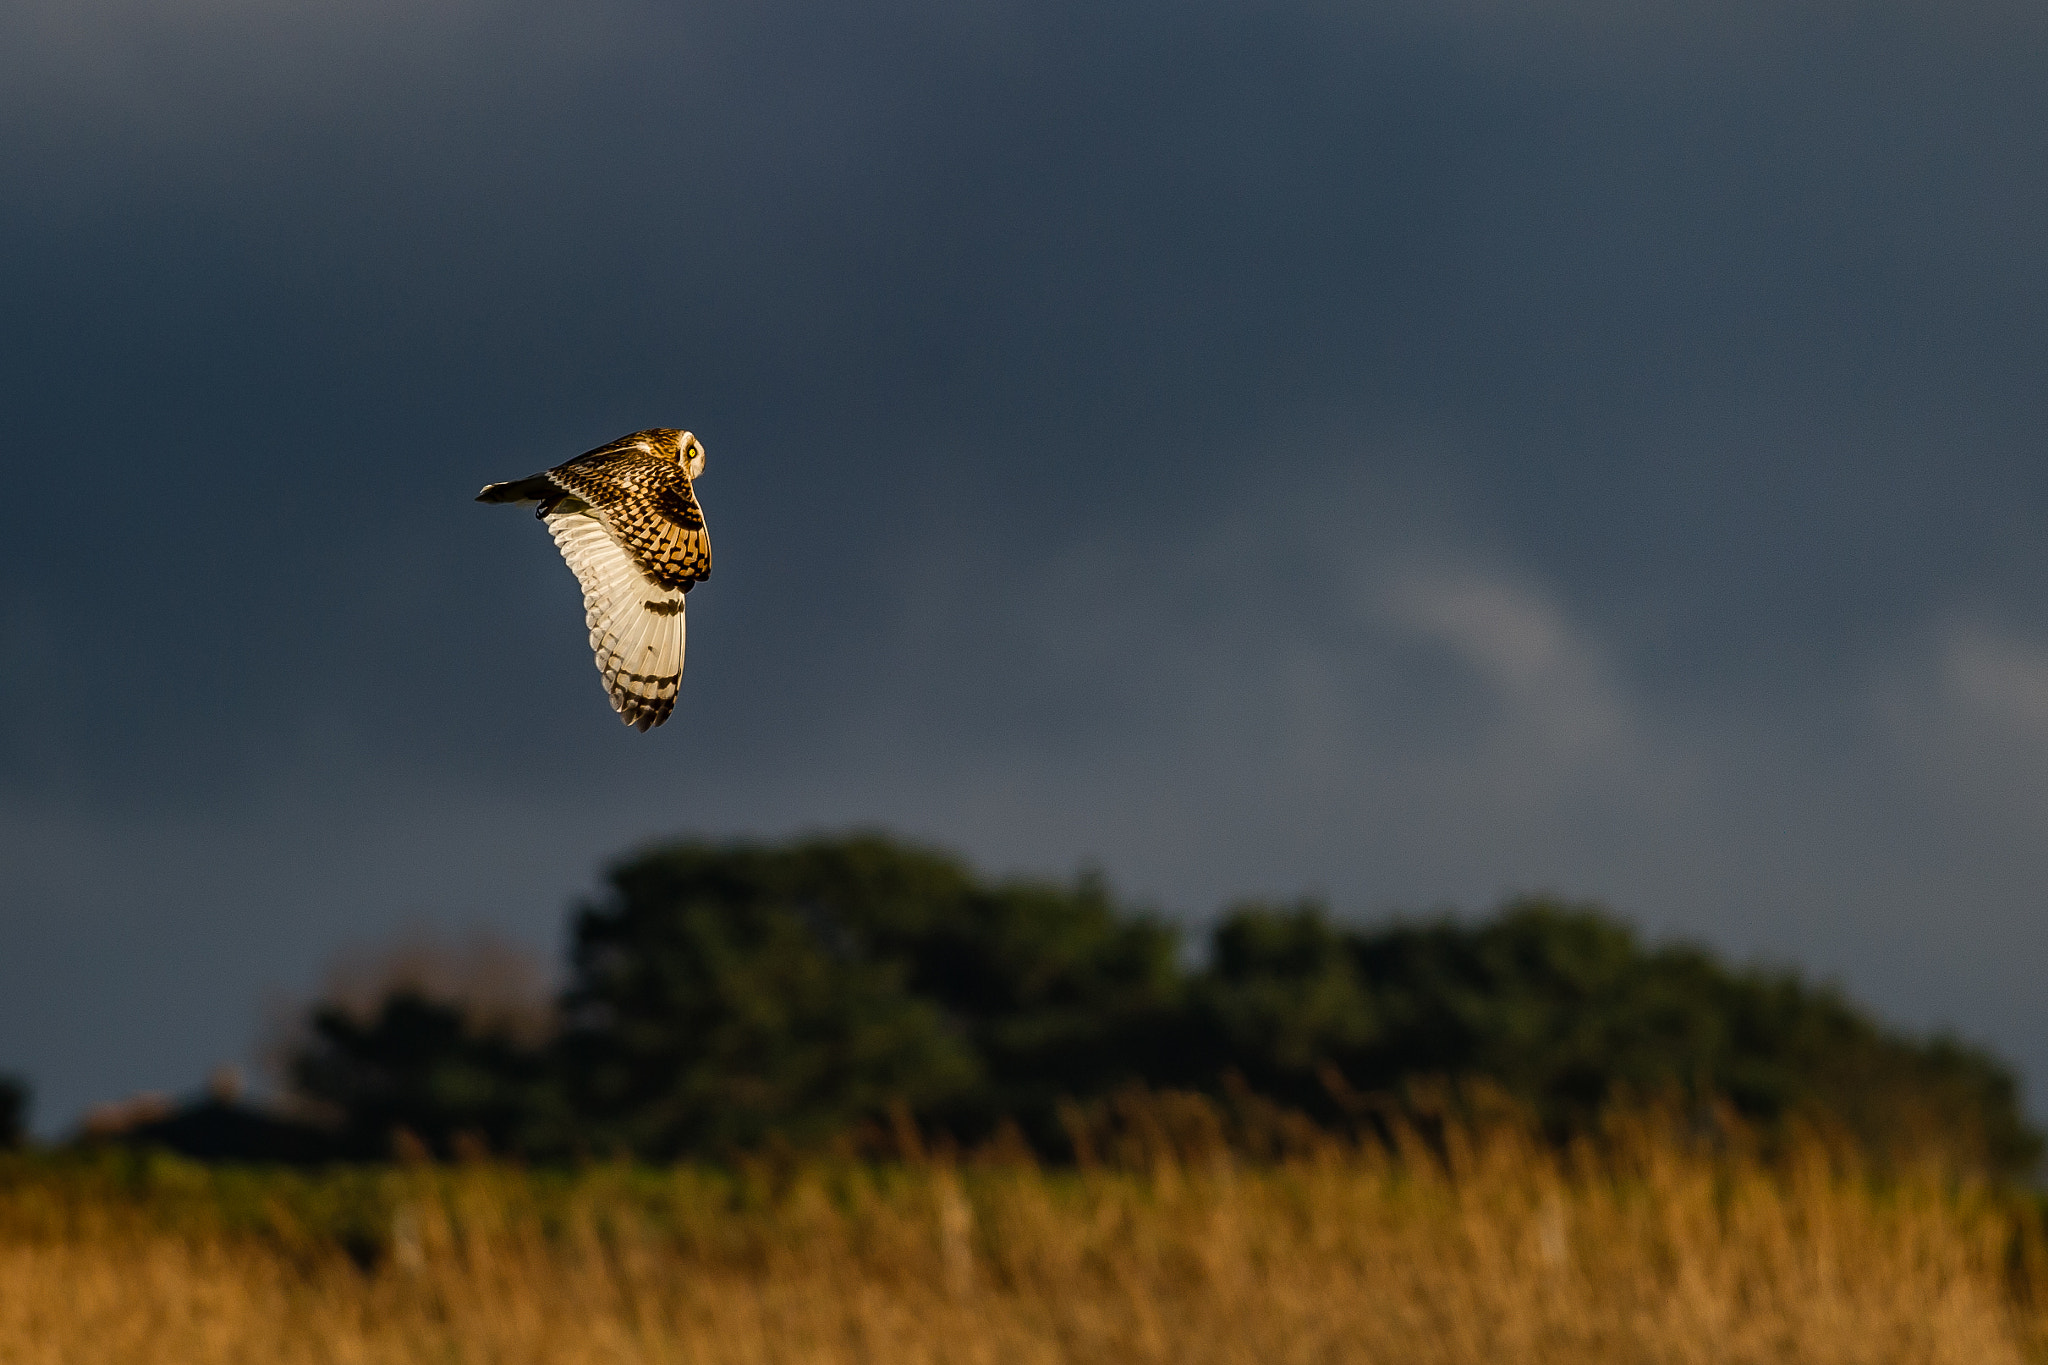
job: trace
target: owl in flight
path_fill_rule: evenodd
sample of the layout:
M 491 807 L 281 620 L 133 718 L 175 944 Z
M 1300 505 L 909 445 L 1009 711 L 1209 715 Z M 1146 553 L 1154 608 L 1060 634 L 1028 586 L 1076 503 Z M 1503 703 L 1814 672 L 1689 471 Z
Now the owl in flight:
M 673 709 L 683 667 L 686 593 L 710 576 L 711 560 L 707 530 L 691 482 L 704 470 L 704 447 L 690 431 L 651 429 L 630 434 L 527 478 L 485 486 L 476 500 L 489 503 L 533 503 L 582 588 L 591 645 L 611 703 L 625 723 L 643 731 L 663 723 Z

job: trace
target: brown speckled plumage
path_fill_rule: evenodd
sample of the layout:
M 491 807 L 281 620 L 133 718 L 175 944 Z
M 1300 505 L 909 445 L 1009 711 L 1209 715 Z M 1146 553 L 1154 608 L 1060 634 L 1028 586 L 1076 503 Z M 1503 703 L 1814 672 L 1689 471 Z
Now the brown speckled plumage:
M 711 574 L 709 539 L 691 481 L 703 469 L 703 447 L 690 432 L 651 428 L 625 436 L 534 476 L 486 487 L 477 499 L 484 502 L 534 502 L 583 589 L 591 642 L 610 700 L 625 722 L 644 730 L 663 723 L 672 709 L 682 670 L 685 594 Z

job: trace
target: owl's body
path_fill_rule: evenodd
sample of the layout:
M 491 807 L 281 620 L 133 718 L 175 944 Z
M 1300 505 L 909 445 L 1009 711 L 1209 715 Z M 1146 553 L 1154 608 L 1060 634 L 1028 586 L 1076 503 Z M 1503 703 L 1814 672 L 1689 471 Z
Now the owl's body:
M 672 429 L 650 429 L 625 436 L 539 474 L 483 488 L 477 501 L 533 503 L 582 587 L 591 643 L 610 701 L 625 723 L 644 731 L 663 722 L 673 709 L 683 667 L 686 593 L 710 576 L 710 546 L 692 481 L 704 468 L 704 448 L 691 433 Z

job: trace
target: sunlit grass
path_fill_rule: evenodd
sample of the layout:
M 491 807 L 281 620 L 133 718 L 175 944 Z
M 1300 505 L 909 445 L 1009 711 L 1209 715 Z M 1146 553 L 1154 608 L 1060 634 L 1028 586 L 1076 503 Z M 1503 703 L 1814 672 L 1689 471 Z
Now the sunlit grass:
M 1219 1145 L 1165 1137 L 1123 1145 L 1117 1167 L 1045 1172 L 1018 1158 L 866 1165 L 832 1161 L 765 1163 L 740 1170 L 596 1168 L 572 1176 L 489 1166 L 344 1171 L 318 1176 L 207 1170 L 161 1159 L 74 1165 L 25 1160 L 0 1178 L 0 1361 L 10 1362 L 768 1362 L 1597 1362 L 1928 1361 L 1975 1365 L 2048 1358 L 2048 1279 L 2034 1198 L 1921 1170 L 1873 1176 L 1821 1141 L 1791 1141 L 1769 1160 L 1645 1123 L 1617 1125 L 1605 1142 L 1559 1154 L 1510 1125 L 1393 1145 L 1305 1144 L 1284 1161 L 1249 1163 Z

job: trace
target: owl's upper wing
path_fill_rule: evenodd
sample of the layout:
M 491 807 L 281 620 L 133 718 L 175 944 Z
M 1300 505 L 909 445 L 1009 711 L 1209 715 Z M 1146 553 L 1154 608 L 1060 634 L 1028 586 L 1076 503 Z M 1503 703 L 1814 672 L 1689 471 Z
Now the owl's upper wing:
M 663 722 L 671 712 L 679 689 L 685 645 L 685 595 L 688 584 L 668 585 L 652 580 L 593 509 L 551 511 L 543 518 L 582 588 L 591 645 L 611 703 L 624 722 L 644 731 Z
M 548 471 L 545 477 L 588 507 L 602 521 L 640 569 L 657 584 L 687 592 L 694 583 L 710 577 L 711 558 L 708 534 L 688 476 L 676 465 L 635 447 L 613 454 L 599 451 Z

